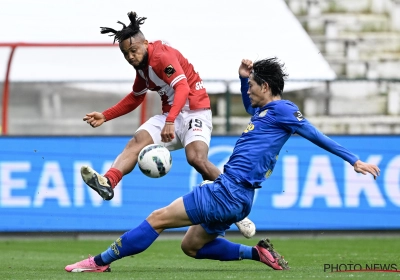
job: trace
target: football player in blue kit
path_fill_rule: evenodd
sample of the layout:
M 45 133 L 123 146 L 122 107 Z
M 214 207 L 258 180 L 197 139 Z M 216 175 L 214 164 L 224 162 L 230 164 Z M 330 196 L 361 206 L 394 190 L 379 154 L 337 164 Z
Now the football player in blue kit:
M 220 238 L 232 224 L 246 217 L 251 211 L 255 189 L 261 188 L 261 184 L 272 172 L 282 147 L 292 134 L 296 133 L 324 149 L 340 157 L 351 164 L 357 173 L 370 174 L 376 178 L 381 172 L 376 165 L 363 162 L 355 155 L 319 131 L 305 119 L 295 104 L 282 98 L 286 74 L 282 63 L 274 57 L 253 62 L 244 58 L 239 68 L 242 97 L 246 111 L 252 116 L 250 122 L 238 140 L 222 174 L 214 181 L 206 181 L 184 196 L 177 199 L 167 206 L 154 211 L 137 227 L 125 233 L 102 253 L 65 267 L 67 272 L 81 272 L 85 271 L 98 272 L 108 271 L 112 262 L 124 257 L 137 254 L 147 249 L 165 229 L 190 226 L 181 243 L 181 248 L 186 255 L 198 259 L 210 259 L 224 261 L 230 261 L 247 259 L 261 262 L 276 270 L 289 269 L 288 263 L 274 248 L 268 239 L 261 240 L 253 247 L 231 242 L 224 238 Z

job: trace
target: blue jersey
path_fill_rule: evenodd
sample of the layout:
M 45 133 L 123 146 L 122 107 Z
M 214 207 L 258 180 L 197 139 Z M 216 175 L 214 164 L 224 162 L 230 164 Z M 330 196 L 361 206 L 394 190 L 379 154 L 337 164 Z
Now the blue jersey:
M 289 100 L 278 100 L 269 103 L 263 107 L 256 110 L 249 123 L 239 139 L 236 143 L 233 153 L 224 168 L 224 172 L 233 177 L 254 187 L 260 187 L 261 182 L 271 175 L 278 157 L 280 150 L 285 143 L 294 132 L 307 121 L 302 116 L 297 106 Z
M 273 101 L 260 108 L 251 108 L 250 101 L 247 93 L 248 87 L 248 79 L 241 79 L 242 83 L 241 89 L 243 102 L 247 112 L 253 115 L 249 123 L 236 144 L 230 159 L 224 167 L 224 173 L 232 177 L 238 182 L 242 183 L 248 187 L 257 188 L 261 187 L 261 183 L 270 176 L 275 166 L 280 150 L 293 133 L 297 133 L 319 146 L 334 154 L 339 156 L 353 165 L 358 159 L 355 155 L 319 131 L 305 119 L 299 109 L 293 102 L 286 100 L 279 100 Z

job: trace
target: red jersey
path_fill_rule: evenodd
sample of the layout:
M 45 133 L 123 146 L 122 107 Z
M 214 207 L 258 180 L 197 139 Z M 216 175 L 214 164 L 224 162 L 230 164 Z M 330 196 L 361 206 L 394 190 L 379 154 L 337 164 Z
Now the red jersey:
M 195 72 L 193 65 L 189 63 L 187 59 L 177 50 L 161 41 L 156 41 L 148 44 L 148 66 L 143 70 L 136 70 L 136 77 L 133 86 L 133 93 L 136 97 L 140 95 L 145 94 L 148 90 L 157 91 L 161 98 L 162 102 L 162 109 L 163 113 L 170 112 L 166 121 L 173 122 L 181 110 L 192 110 L 197 109 L 210 108 L 210 99 L 197 72 Z

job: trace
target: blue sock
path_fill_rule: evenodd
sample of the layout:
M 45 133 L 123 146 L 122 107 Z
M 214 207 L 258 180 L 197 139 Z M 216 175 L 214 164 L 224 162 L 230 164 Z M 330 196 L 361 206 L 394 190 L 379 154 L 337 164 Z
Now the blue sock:
M 145 250 L 156 240 L 159 235 L 150 225 L 146 220 L 137 227 L 125 233 L 119 238 L 114 242 L 112 243 L 108 249 L 99 255 L 95 256 L 94 260 L 97 265 L 103 266 L 109 264 L 114 261 L 122 258 L 128 256 L 132 255 L 137 254 Z
M 252 259 L 252 247 L 234 243 L 227 240 L 223 238 L 216 238 L 216 239 L 208 243 L 201 248 L 197 253 L 195 259 L 210 259 L 224 261 L 228 261 L 244 259 Z
M 253 247 L 240 244 L 239 254 L 241 259 L 253 259 L 253 250 L 256 250 Z

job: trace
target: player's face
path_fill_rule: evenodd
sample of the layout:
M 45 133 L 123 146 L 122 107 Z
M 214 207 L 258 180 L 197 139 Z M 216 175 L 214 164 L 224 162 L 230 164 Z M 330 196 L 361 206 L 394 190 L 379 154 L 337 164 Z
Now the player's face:
M 148 41 L 139 36 L 137 37 L 132 37 L 127 39 L 123 41 L 119 44 L 121 52 L 122 52 L 125 58 L 128 62 L 130 64 L 136 69 L 140 69 L 144 68 L 147 64 L 147 62 L 148 54 L 147 56 Z
M 253 108 L 262 107 L 264 106 L 271 101 L 271 95 L 269 91 L 267 89 L 266 85 L 261 85 L 261 86 L 254 80 L 252 75 L 250 75 L 250 78 L 248 83 L 249 87 L 247 94 L 248 94 L 250 99 L 251 105 Z

